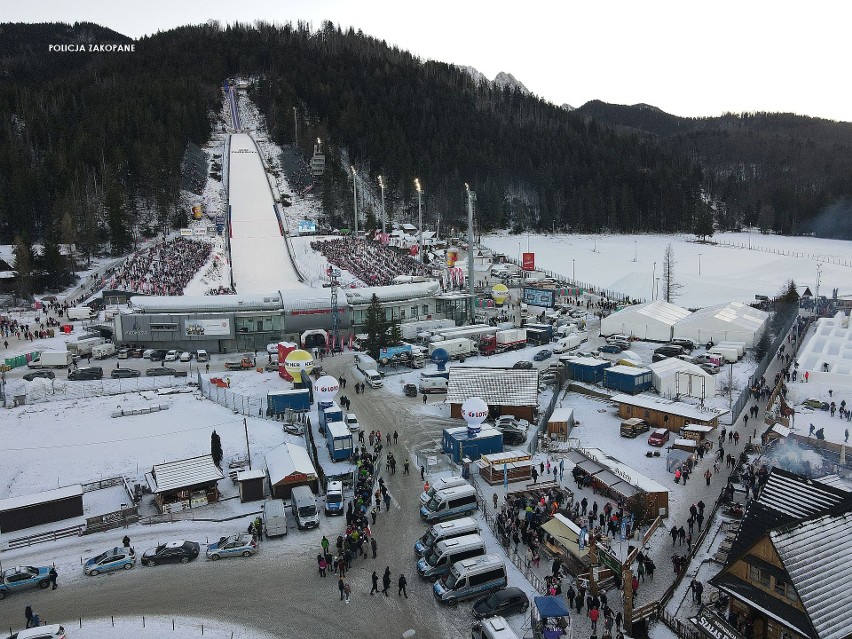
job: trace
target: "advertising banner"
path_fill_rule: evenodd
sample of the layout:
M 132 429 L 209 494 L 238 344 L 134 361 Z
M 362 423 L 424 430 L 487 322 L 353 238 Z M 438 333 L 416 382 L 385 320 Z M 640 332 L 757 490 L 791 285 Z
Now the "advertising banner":
M 317 231 L 317 227 L 315 222 L 311 220 L 299 220 L 297 224 L 297 229 L 299 234 L 315 234 Z
M 411 353 L 412 349 L 411 344 L 407 344 L 402 346 L 397 346 L 384 348 L 380 348 L 380 360 L 384 360 L 392 358 L 395 355 L 403 353 Z
M 226 337 L 230 335 L 230 320 L 226 318 L 221 319 L 189 319 L 185 320 L 185 336 L 224 336 Z
M 192 236 L 192 229 L 186 228 L 181 228 L 180 231 L 180 235 L 184 237 L 187 237 Z
M 549 308 L 553 308 L 555 304 L 555 291 L 547 289 L 538 289 L 525 287 L 523 290 L 523 301 L 529 305 Z
M 535 271 L 535 254 L 531 252 L 526 252 L 522 254 L 522 269 L 525 271 Z

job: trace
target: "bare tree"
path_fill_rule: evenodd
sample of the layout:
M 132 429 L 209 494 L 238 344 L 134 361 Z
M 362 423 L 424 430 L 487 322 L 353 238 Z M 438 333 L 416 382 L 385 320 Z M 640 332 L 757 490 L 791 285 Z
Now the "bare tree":
M 668 244 L 665 250 L 663 262 L 663 271 L 662 273 L 665 301 L 670 303 L 679 296 L 679 290 L 683 287 L 675 280 L 675 267 L 677 263 L 674 258 L 674 253 L 672 245 Z

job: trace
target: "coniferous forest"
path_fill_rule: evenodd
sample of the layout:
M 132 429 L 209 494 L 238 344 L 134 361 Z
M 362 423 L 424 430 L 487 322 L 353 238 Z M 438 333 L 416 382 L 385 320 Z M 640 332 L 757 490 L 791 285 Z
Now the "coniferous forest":
M 136 41 L 135 53 L 48 53 L 48 43 L 127 42 L 128 38 L 93 24 L 0 24 L 0 243 L 76 243 L 83 256 L 103 251 L 124 252 L 141 236 L 183 223 L 186 212 L 180 210 L 180 163 L 188 143 L 202 144 L 208 139 L 220 110 L 222 80 L 237 76 L 253 80 L 250 94 L 265 117 L 271 137 L 282 145 L 294 145 L 297 114 L 299 151 L 309 157 L 316 138 L 322 138 L 330 167 L 324 178 L 323 203 L 330 218 L 344 224 L 351 215 L 351 183 L 339 159 L 344 158 L 372 179 L 381 174 L 386 180 L 389 209 L 416 210 L 415 176 L 424 184 L 430 221 L 440 214 L 443 228 L 465 222 L 464 182 L 477 192 L 477 219 L 482 228 L 633 232 L 711 231 L 755 224 L 770 231 L 807 232 L 827 209 L 846 206 L 852 193 L 852 125 L 789 115 L 756 115 L 701 119 L 676 118 L 655 110 L 654 117 L 605 108 L 594 102 L 573 113 L 519 91 L 476 84 L 467 73 L 452 65 L 422 60 L 358 32 L 342 31 L 328 23 L 313 31 L 306 25 L 240 25 L 224 27 L 212 22 L 164 32 Z

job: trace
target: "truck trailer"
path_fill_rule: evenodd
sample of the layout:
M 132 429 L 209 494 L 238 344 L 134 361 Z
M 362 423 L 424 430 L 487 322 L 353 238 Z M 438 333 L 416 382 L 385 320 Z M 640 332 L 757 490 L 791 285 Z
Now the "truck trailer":
M 267 393 L 267 413 L 270 415 L 277 415 L 285 413 L 288 409 L 294 412 L 307 412 L 310 408 L 310 394 L 308 389 L 295 389 L 291 390 L 285 390 L 271 391 Z
M 527 343 L 527 332 L 525 328 L 512 328 L 508 329 L 498 330 L 495 335 L 483 339 L 480 345 L 480 352 L 485 355 L 496 354 L 511 350 L 524 348 Z
M 429 353 L 430 358 L 436 349 L 444 349 L 448 354 L 451 359 L 461 359 L 476 354 L 476 348 L 474 342 L 468 338 L 460 338 L 434 342 L 429 345 Z
M 67 351 L 42 351 L 38 357 L 27 363 L 27 366 L 32 369 L 51 368 L 67 368 L 73 363 L 73 356 L 71 352 Z

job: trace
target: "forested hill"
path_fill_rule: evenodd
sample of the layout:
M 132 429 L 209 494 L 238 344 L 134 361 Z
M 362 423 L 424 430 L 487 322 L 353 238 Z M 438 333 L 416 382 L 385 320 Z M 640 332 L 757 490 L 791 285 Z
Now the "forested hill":
M 746 188 L 754 176 L 741 170 L 721 189 L 717 172 L 701 174 L 708 161 L 677 133 L 649 134 L 571 112 L 521 92 L 478 85 L 460 67 L 424 61 L 375 39 L 326 24 L 313 32 L 304 25 L 223 27 L 214 22 L 166 31 L 135 42 L 135 53 L 43 53 L 50 43 L 127 41 L 120 35 L 92 24 L 0 25 L 0 241 L 76 242 L 88 254 L 108 245 L 115 253 L 128 249 L 135 236 L 169 224 L 179 224 L 186 211 L 179 211 L 179 165 L 187 143 L 205 143 L 221 106 L 222 80 L 236 76 L 254 79 L 252 93 L 277 143 L 292 144 L 294 107 L 299 121 L 299 145 L 307 156 L 316 137 L 323 139 L 332 169 L 324 176 L 323 204 L 336 223 L 351 223 L 351 184 L 337 160 L 342 149 L 365 176 L 385 175 L 389 208 L 416 210 L 412 179 L 419 177 L 424 186 L 426 219 L 441 217 L 443 228 L 465 218 L 463 197 L 465 181 L 478 193 L 477 216 L 482 227 L 633 231 L 688 231 L 707 216 L 701 193 L 702 184 L 726 199 L 721 220 L 726 226 L 742 222 L 737 212 L 752 204 Z M 814 215 L 840 186 L 807 179 L 813 202 L 796 213 L 803 219 Z M 811 172 L 831 164 L 837 157 L 813 146 Z M 749 136 L 736 136 L 749 171 L 756 171 L 748 154 L 761 152 L 746 145 Z
M 628 106 L 592 101 L 577 109 L 576 113 L 626 135 L 653 135 L 673 153 L 688 155 L 700 163 L 703 171 L 703 189 L 719 203 L 718 223 L 725 229 L 745 224 L 787 233 L 813 232 L 824 237 L 852 238 L 852 123 L 839 122 L 784 113 L 727 114 L 719 117 L 685 118 L 669 114 L 655 107 L 642 104 Z

